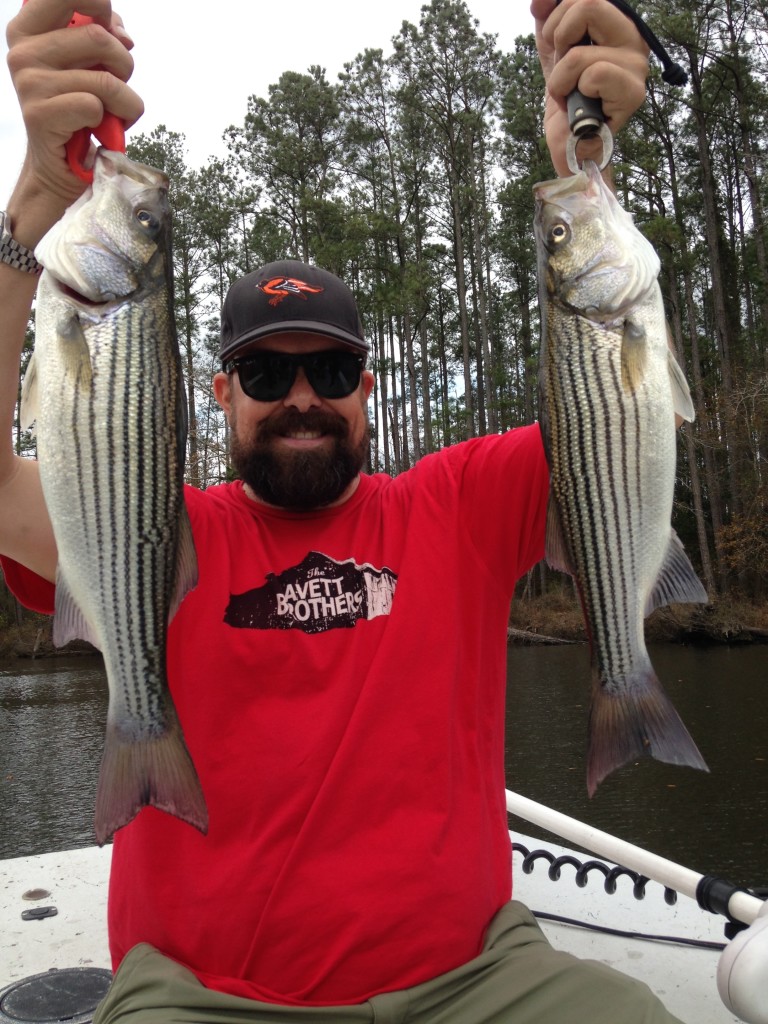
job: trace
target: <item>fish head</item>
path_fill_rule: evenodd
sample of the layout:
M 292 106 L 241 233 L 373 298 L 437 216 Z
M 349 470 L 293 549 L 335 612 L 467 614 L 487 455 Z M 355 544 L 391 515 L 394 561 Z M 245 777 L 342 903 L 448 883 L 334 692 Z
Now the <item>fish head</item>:
M 131 160 L 125 154 L 99 149 L 95 160 L 93 183 L 43 238 L 36 250 L 50 280 L 66 291 L 69 299 L 87 305 L 120 302 L 132 296 L 154 275 L 153 258 L 159 253 L 170 258 L 170 209 L 167 196 L 168 178 L 164 173 Z
M 538 184 L 534 189 L 536 211 L 534 221 L 541 281 L 551 299 L 592 320 L 608 323 L 621 319 L 654 288 L 660 267 L 658 258 L 652 246 L 636 227 L 630 214 L 623 210 L 594 163 L 586 161 L 583 169 L 577 175 Z

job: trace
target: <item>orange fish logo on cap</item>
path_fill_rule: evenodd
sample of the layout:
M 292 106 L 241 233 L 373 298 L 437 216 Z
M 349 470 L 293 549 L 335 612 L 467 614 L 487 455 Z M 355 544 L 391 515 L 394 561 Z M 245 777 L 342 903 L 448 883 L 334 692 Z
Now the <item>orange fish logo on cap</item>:
M 277 276 L 259 282 L 257 287 L 270 297 L 268 301 L 270 305 L 276 306 L 288 296 L 293 295 L 307 301 L 307 293 L 316 294 L 325 290 L 321 287 L 314 287 L 299 279 L 282 276 Z

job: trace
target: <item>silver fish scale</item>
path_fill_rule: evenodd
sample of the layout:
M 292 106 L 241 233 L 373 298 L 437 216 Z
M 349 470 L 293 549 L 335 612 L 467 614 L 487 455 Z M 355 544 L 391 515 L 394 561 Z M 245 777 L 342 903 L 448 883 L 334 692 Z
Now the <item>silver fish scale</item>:
M 61 572 L 104 652 L 110 680 L 115 682 L 113 715 L 119 726 L 121 706 L 130 712 L 124 724 L 129 728 L 156 729 L 164 724 L 165 628 L 174 585 L 176 552 L 173 542 L 182 502 L 181 469 L 172 413 L 179 399 L 180 380 L 175 355 L 166 341 L 172 328 L 162 302 L 147 301 L 123 305 L 97 325 L 85 326 L 93 378 L 87 388 L 88 364 L 81 361 L 74 369 L 66 354 L 47 362 L 42 388 L 46 397 L 39 426 L 41 474 L 48 504 L 60 505 L 52 517 L 59 527 L 58 543 Z M 46 415 L 70 407 L 69 435 L 46 452 L 44 439 L 57 437 L 45 423 Z M 142 459 L 129 458 L 131 452 L 142 452 Z M 63 507 L 74 502 L 74 516 Z M 141 343 L 151 337 L 156 344 Z
M 649 446 L 654 419 L 666 422 L 672 432 L 671 409 L 658 400 L 653 380 L 644 380 L 639 393 L 628 393 L 621 383 L 621 334 L 560 310 L 553 304 L 548 315 L 548 358 L 545 384 L 552 469 L 551 484 L 583 599 L 587 605 L 601 680 L 619 687 L 641 660 L 647 661 L 643 640 L 643 590 L 651 585 L 659 569 L 662 551 L 658 543 L 660 509 L 648 508 L 646 480 L 655 475 L 674 475 L 674 439 L 666 445 Z M 640 585 L 633 588 L 623 585 L 628 579 Z

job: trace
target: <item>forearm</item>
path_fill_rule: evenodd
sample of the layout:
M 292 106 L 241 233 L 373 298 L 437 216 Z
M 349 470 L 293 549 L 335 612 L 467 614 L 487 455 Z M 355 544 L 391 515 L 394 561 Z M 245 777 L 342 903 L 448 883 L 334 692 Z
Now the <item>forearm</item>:
M 3 311 L 2 322 L 0 326 L 0 422 L 2 426 L 2 449 L 0 455 L 0 483 L 12 472 L 13 447 L 13 428 L 18 389 L 20 356 L 31 304 L 37 280 L 32 275 L 24 274 L 0 263 L 0 307 Z
M 0 550 L 33 569 L 48 579 L 53 579 L 56 563 L 56 548 L 45 508 L 36 464 L 32 460 L 16 457 L 13 446 L 14 418 L 18 392 L 20 357 L 38 277 L 0 262 L 0 409 L 3 437 L 0 447 Z M 36 196 L 21 183 L 7 205 L 6 210 L 14 239 L 31 250 L 58 215 L 58 205 Z
M 129 126 L 142 114 L 142 101 L 126 84 L 132 71 L 131 42 L 109 0 L 79 0 L 78 10 L 94 22 L 69 29 L 73 6 L 64 0 L 32 0 L 19 8 L 7 28 L 8 64 L 27 131 L 27 152 L 19 181 L 5 208 L 14 239 L 31 250 L 85 188 L 83 182 L 70 170 L 66 157 L 66 145 L 74 133 L 100 124 L 106 112 L 112 114 Z M 51 580 L 56 569 L 56 548 L 35 460 L 15 457 L 12 440 L 15 404 L 17 400 L 20 356 L 38 277 L 0 263 L 0 428 L 4 432 L 0 445 L 0 551 Z
M 12 428 L 17 395 L 20 356 L 38 279 L 36 275 L 25 272 L 0 262 L 0 357 L 0 419 L 2 423 L 3 437 L 0 467 L 0 479 L 4 479 L 10 470 L 9 459 L 12 454 Z M 5 208 L 14 239 L 32 251 L 42 236 L 63 212 L 66 201 L 41 190 L 29 182 L 23 171 L 19 182 Z
M 6 207 L 14 239 L 31 250 L 84 189 L 84 182 L 70 170 L 65 151 L 72 134 L 99 124 L 107 112 L 130 126 L 143 111 L 141 99 L 125 84 L 134 66 L 129 51 L 133 44 L 107 0 L 81 0 L 78 10 L 93 18 L 93 23 L 66 30 L 73 9 L 62 0 L 33 0 L 19 9 L 7 28 L 8 63 L 27 132 L 27 151 L 18 183 Z M 36 282 L 35 277 L 4 266 L 0 282 L 0 357 L 4 371 L 0 406 L 5 428 L 12 422 L 19 358 Z
M 37 278 L 0 263 L 0 309 L 4 310 L 0 330 L 0 381 L 0 401 L 2 417 L 3 440 L 0 449 L 0 552 L 13 558 L 49 579 L 53 579 L 57 560 L 56 547 L 42 492 L 37 465 L 34 460 L 16 456 L 13 449 L 13 424 L 19 377 L 19 359 Z
M 570 133 L 566 109 L 567 96 L 577 87 L 585 96 L 600 98 L 609 129 L 615 134 L 627 121 L 644 100 L 649 50 L 632 22 L 607 0 L 563 0 L 557 7 L 555 0 L 531 0 L 531 11 L 535 19 L 537 48 L 547 84 L 547 98 L 544 122 L 547 141 L 557 175 L 567 176 L 570 172 L 566 157 L 566 142 Z M 596 140 L 579 142 L 578 159 L 602 159 L 602 141 Z M 596 45 L 578 46 L 586 34 Z

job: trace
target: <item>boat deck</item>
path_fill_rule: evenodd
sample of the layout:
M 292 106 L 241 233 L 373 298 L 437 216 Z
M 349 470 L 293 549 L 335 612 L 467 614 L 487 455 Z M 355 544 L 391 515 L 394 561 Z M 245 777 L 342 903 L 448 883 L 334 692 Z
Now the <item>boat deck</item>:
M 54 968 L 109 967 L 106 925 L 107 882 L 112 848 L 92 848 L 0 861 L 0 919 L 3 923 L 0 962 L 0 990 L 17 980 Z M 722 943 L 724 919 L 701 911 L 693 901 L 681 895 L 674 907 L 665 903 L 663 886 L 649 882 L 643 900 L 634 899 L 632 880 L 619 876 L 615 895 L 606 894 L 601 873 L 590 871 L 584 889 L 575 885 L 576 868 L 566 863 L 557 882 L 548 877 L 549 862 L 535 857 L 530 874 L 523 870 L 524 853 L 515 850 L 515 896 L 535 911 L 559 915 L 592 925 L 620 930 Z M 716 950 L 627 937 L 544 920 L 540 922 L 553 945 L 580 956 L 595 958 L 648 983 L 675 1015 L 688 1024 L 733 1024 L 739 1020 L 719 1001 L 715 978 L 719 954 Z M 516 834 L 514 840 L 531 851 L 546 850 L 556 857 L 574 852 L 564 848 Z M 40 906 L 56 906 L 57 916 L 23 921 L 22 912 Z M 35 889 L 46 889 L 51 895 L 34 902 L 23 899 L 23 893 Z M 589 860 L 589 856 L 577 854 L 579 860 Z

